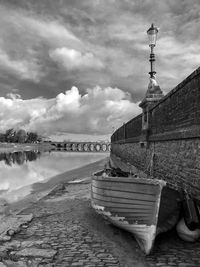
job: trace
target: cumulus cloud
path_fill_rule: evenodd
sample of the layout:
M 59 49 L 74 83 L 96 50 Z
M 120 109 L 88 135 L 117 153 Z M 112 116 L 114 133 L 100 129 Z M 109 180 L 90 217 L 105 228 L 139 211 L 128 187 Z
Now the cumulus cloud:
M 50 99 L 39 98 L 26 100 L 14 97 L 11 99 L 0 97 L 1 112 L 0 113 L 0 127 L 1 131 L 5 130 L 12 127 L 17 128 L 21 127 L 27 130 L 37 131 L 41 134 L 50 135 L 62 133 L 87 134 L 97 134 L 102 135 L 109 134 L 113 131 L 113 127 L 115 128 L 119 126 L 124 122 L 136 115 L 140 112 L 140 108 L 138 107 L 138 103 L 133 103 L 131 100 L 130 95 L 117 88 L 110 88 L 112 87 L 102 88 L 97 85 L 94 89 L 87 89 L 86 94 L 81 95 L 77 87 L 73 87 L 64 93 L 57 94 L 56 98 Z
M 21 99 L 21 95 L 16 93 L 8 93 L 6 96 L 6 97 L 14 100 L 15 99 Z
M 68 47 L 64 47 L 62 48 L 58 48 L 54 50 L 49 53 L 51 58 L 57 62 L 62 64 L 66 69 L 70 70 L 77 69 L 92 68 L 99 69 L 103 68 L 103 64 L 99 59 L 95 57 L 93 53 L 89 52 L 84 53 L 76 50 L 67 48 Z

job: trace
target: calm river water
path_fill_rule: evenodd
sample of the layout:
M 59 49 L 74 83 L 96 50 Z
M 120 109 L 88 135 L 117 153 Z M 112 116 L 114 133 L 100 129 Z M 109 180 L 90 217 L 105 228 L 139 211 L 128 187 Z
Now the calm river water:
M 108 153 L 67 152 L 57 151 L 46 152 L 32 151 L 23 151 L 25 152 L 4 153 L 0 153 L 0 197 L 4 197 L 11 201 L 15 201 L 27 195 L 30 191 L 30 185 L 34 183 L 44 181 L 56 175 L 79 167 L 102 159 L 108 156 Z

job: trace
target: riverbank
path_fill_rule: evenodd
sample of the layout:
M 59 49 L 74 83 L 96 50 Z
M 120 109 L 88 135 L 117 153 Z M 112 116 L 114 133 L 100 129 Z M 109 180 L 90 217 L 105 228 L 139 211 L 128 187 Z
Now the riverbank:
M 134 239 L 125 233 L 125 237 L 128 241 L 121 237 L 121 233 L 119 229 L 115 228 L 106 222 L 90 207 L 90 185 L 92 173 L 102 169 L 107 161 L 106 159 L 89 164 L 74 170 L 69 171 L 53 177 L 44 183 L 37 183 L 32 186 L 32 193 L 26 198 L 11 205 L 11 209 L 12 213 L 20 213 L 20 215 L 33 215 L 33 219 L 25 228 L 21 227 L 21 231 L 13 236 L 11 241 L 2 243 L 2 247 L 0 256 L 4 266 L 82 266 L 94 267 L 99 266 L 120 266 L 124 267 L 133 265 L 127 265 L 127 252 L 133 254 L 132 248 L 137 253 L 143 257 Z M 138 255 L 135 255 L 134 266 L 147 266 L 137 262 Z M 122 242 L 125 250 L 121 250 Z M 133 243 L 130 246 L 129 242 Z
M 146 257 L 141 251 L 132 235 L 113 226 L 96 213 L 91 207 L 90 202 L 90 191 L 91 173 L 102 169 L 107 159 L 105 159 L 62 174 L 52 178 L 45 183 L 40 183 L 34 184 L 32 194 L 26 199 L 24 203 L 18 203 L 18 208 L 21 209 L 20 215 L 33 216 L 32 221 L 21 227 L 20 231 L 13 236 L 11 241 L 7 242 L 1 242 L 0 257 L 0 266 L 27 267 L 45 266 L 50 267 L 58 266 L 65 267 L 81 266 L 88 267 L 119 267 L 176 266 L 180 267 L 187 266 L 200 266 L 199 242 L 193 244 L 184 242 L 179 239 L 173 231 L 165 235 L 161 235 L 156 241 L 155 247 L 152 255 Z M 17 206 L 12 206 L 13 210 L 17 211 Z
M 11 211 L 15 213 L 19 213 L 21 211 L 25 208 L 33 203 L 35 203 L 47 195 L 53 190 L 57 190 L 57 185 L 59 188 L 59 185 L 72 181 L 76 180 L 89 178 L 90 179 L 92 173 L 93 173 L 99 170 L 103 169 L 104 166 L 108 159 L 109 158 L 105 158 L 105 159 L 97 161 L 93 163 L 85 165 L 79 168 L 74 169 L 62 173 L 52 177 L 45 181 L 32 184 L 30 189 L 31 193 L 27 196 L 20 200 L 15 202 L 10 205 Z M 24 188 L 20 188 L 21 191 Z

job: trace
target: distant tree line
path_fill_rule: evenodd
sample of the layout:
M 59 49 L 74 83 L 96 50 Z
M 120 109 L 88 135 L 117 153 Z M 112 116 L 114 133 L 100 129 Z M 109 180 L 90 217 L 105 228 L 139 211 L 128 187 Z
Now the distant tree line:
M 16 130 L 12 128 L 9 129 L 5 131 L 7 132 L 4 133 L 0 133 L 0 142 L 18 143 L 31 143 L 40 142 L 42 141 L 42 137 L 40 136 L 35 132 L 27 132 L 23 129 Z

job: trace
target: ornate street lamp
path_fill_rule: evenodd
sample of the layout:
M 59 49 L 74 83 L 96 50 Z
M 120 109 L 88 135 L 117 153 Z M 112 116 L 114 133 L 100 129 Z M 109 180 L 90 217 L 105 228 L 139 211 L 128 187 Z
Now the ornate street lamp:
M 147 32 L 149 39 L 149 45 L 151 49 L 150 57 L 149 62 L 150 60 L 150 70 L 149 75 L 150 73 L 150 78 L 154 78 L 155 73 L 156 75 L 155 66 L 155 59 L 154 48 L 156 44 L 156 41 L 158 32 L 158 28 L 155 27 L 153 23 L 152 24 L 150 28 L 149 28 Z
M 151 103 L 153 100 L 154 102 L 163 97 L 163 94 L 156 80 L 155 73 L 156 75 L 155 66 L 155 59 L 154 48 L 156 45 L 156 41 L 158 32 L 158 28 L 155 27 L 153 23 L 152 24 L 150 28 L 149 28 L 147 32 L 149 39 L 149 46 L 151 50 L 150 55 L 150 60 L 149 58 L 150 64 L 150 73 L 149 71 L 150 77 L 150 81 L 148 87 L 148 89 L 146 95 L 146 99 L 151 99 Z
M 163 97 L 163 93 L 158 84 L 156 80 L 155 73 L 156 75 L 155 66 L 155 59 L 154 48 L 156 44 L 156 41 L 158 32 L 158 28 L 156 28 L 153 23 L 150 28 L 149 28 L 147 32 L 149 39 L 149 45 L 151 50 L 150 55 L 150 60 L 149 58 L 150 64 L 150 71 L 149 73 L 150 75 L 148 87 L 145 97 L 139 105 L 142 109 L 143 111 L 142 128 L 144 132 L 148 130 L 150 126 L 150 109 Z

